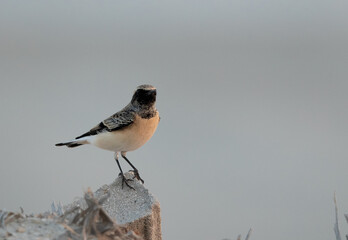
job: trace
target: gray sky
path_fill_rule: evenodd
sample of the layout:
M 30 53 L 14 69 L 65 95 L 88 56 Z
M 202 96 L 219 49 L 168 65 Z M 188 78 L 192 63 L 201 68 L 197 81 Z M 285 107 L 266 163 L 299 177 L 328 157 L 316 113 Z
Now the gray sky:
M 348 232 L 342 213 L 348 213 L 347 169 L 348 107 L 348 26 L 347 1 L 292 1 L 288 0 L 260 1 L 60 1 L 0 1 L 0 70 L 1 74 L 0 105 L 1 109 L 0 128 L 1 134 L 0 207 L 16 211 L 20 205 L 29 213 L 47 210 L 54 199 L 67 204 L 89 187 L 95 190 L 103 184 L 112 182 L 119 172 L 112 153 L 89 146 L 72 149 L 54 147 L 55 143 L 71 139 L 84 132 L 128 103 L 136 86 L 145 83 L 154 84 L 158 90 L 158 108 L 162 117 L 156 135 L 144 147 L 128 154 L 129 158 L 140 171 L 146 185 L 161 201 L 164 239 L 210 239 L 235 238 L 240 233 L 246 234 L 250 227 L 254 229 L 252 239 L 333 239 L 334 208 L 333 193 L 337 193 L 342 231 Z M 123 162 L 124 170 L 129 167 Z

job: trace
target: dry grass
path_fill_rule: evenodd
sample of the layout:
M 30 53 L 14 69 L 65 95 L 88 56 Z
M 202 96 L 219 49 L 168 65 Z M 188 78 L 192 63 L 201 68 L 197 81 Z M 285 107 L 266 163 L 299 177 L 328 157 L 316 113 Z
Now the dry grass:
M 338 210 L 336 198 L 336 194 L 334 194 L 334 198 L 335 212 L 335 218 L 334 231 L 336 238 L 336 240 L 341 240 L 342 238 L 341 239 L 341 234 L 339 229 L 338 214 Z M 348 224 L 348 214 L 344 214 L 345 218 Z M 345 235 L 345 236 L 347 240 L 348 240 L 348 234 Z
M 35 229 L 35 235 L 45 236 L 45 234 L 54 235 L 58 234 L 57 239 L 88 240 L 92 239 L 105 240 L 141 240 L 142 238 L 138 236 L 132 231 L 128 232 L 126 228 L 117 224 L 114 220 L 109 217 L 101 205 L 109 196 L 106 196 L 99 200 L 94 197 L 92 191 L 88 190 L 84 197 L 88 206 L 87 209 L 83 210 L 77 207 L 64 214 L 59 216 L 54 212 L 28 216 L 23 213 L 16 213 L 4 211 L 0 211 L 0 227 L 6 235 L 2 237 L 11 237 L 14 239 L 21 234 L 21 239 L 31 239 L 36 237 L 29 235 L 33 232 L 26 230 L 32 228 L 33 221 L 39 226 Z M 52 221 L 56 225 L 61 227 L 53 228 L 50 233 L 40 231 L 48 227 L 40 226 L 46 222 L 46 220 Z M 10 224 L 14 225 L 12 232 L 9 228 L 5 228 Z M 65 229 L 63 234 L 60 233 Z M 20 231 L 17 229 L 23 229 Z

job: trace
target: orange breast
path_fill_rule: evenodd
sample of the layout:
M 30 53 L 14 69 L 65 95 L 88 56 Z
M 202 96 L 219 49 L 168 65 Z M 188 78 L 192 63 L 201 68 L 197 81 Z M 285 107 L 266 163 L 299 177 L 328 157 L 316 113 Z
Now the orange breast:
M 159 116 L 158 111 L 155 116 L 149 119 L 145 119 L 138 116 L 136 116 L 133 123 L 129 126 L 123 129 L 111 132 L 106 132 L 97 135 L 92 144 L 103 149 L 118 152 L 124 151 L 124 152 L 136 150 L 147 142 L 153 135 L 156 130 L 157 126 L 159 122 Z

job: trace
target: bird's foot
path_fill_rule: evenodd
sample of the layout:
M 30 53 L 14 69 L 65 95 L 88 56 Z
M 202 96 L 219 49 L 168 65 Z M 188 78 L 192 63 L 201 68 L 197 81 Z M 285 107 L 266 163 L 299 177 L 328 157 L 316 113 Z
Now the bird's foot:
M 121 173 L 118 175 L 122 177 L 122 190 L 124 186 L 125 185 L 131 189 L 135 190 L 135 188 L 129 185 L 128 182 L 132 182 L 134 180 L 132 179 L 128 179 L 124 176 L 125 175 Z
M 141 178 L 137 169 L 131 171 L 135 174 L 134 175 L 133 180 L 135 178 L 140 181 L 144 184 L 144 180 Z

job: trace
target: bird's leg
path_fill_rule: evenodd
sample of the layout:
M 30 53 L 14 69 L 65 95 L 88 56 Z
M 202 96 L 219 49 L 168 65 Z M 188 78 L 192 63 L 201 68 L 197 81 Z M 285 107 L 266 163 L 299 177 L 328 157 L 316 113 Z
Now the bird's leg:
M 128 186 L 130 188 L 134 190 L 136 190 L 133 187 L 128 184 L 128 181 L 134 181 L 131 179 L 126 179 L 126 178 L 123 173 L 122 169 L 118 160 L 118 153 L 115 153 L 115 159 L 120 170 L 120 174 L 122 178 L 122 190 L 124 185 L 124 184 Z
M 135 166 L 129 161 L 125 155 L 127 153 L 122 152 L 121 155 L 133 169 L 134 174 L 134 178 L 138 179 L 139 180 L 143 183 L 144 183 L 144 181 L 140 176 L 138 171 L 136 167 L 135 169 Z

